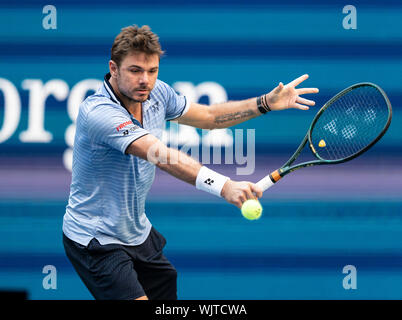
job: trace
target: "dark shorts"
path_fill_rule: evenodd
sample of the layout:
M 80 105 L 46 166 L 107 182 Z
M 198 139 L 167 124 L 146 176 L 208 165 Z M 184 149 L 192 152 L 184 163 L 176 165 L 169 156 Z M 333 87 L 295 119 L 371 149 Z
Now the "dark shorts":
M 94 237 L 86 247 L 71 240 L 63 234 L 63 243 L 67 256 L 78 274 L 95 299 L 104 300 L 131 300 L 145 295 L 150 299 L 177 300 L 177 274 L 176 270 L 163 254 L 163 248 L 166 244 L 166 240 L 157 230 L 152 227 L 149 236 L 143 244 L 136 246 L 128 246 L 117 244 L 113 244 L 101 245 Z

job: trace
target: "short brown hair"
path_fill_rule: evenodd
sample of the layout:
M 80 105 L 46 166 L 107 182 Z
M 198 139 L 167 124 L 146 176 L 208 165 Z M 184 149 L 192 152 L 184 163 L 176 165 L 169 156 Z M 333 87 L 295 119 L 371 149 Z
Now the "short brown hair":
M 150 55 L 156 54 L 160 57 L 163 55 L 164 51 L 162 51 L 161 46 L 159 42 L 159 38 L 156 34 L 151 31 L 150 27 L 146 25 L 139 27 L 136 25 L 132 25 L 134 26 L 129 26 L 122 29 L 115 39 L 111 51 L 111 59 L 119 66 L 124 57 L 134 51 L 143 52 Z

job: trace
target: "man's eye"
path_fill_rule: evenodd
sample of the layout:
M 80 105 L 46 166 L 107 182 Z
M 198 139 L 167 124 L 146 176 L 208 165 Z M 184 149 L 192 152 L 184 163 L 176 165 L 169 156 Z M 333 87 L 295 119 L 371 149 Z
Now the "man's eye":
M 139 73 L 140 71 L 141 70 L 133 69 L 129 71 L 133 72 L 131 73 Z

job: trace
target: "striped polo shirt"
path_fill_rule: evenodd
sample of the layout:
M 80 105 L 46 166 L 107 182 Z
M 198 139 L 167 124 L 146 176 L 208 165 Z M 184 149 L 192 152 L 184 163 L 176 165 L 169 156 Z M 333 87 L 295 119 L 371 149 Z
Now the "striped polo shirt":
M 166 120 L 178 118 L 188 110 L 188 105 L 185 97 L 176 93 L 170 86 L 158 79 L 148 99 L 142 104 L 143 118 L 143 125 L 129 113 L 113 90 L 109 82 L 110 74 L 107 74 L 102 86 L 95 93 L 84 100 L 79 107 L 79 112 L 76 122 L 76 129 L 73 152 L 72 179 L 70 189 L 70 194 L 63 221 L 63 232 L 68 238 L 85 246 L 95 237 L 102 244 L 116 243 L 126 245 L 138 245 L 145 241 L 151 229 L 151 224 L 145 213 L 145 203 L 147 194 L 153 182 L 155 173 L 155 165 L 138 157 L 125 153 L 128 146 L 137 139 L 150 133 L 161 140 Z

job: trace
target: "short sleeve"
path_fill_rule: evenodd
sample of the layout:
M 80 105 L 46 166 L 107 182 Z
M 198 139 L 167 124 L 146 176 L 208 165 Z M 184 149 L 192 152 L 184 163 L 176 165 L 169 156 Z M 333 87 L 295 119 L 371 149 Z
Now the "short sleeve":
M 141 127 L 139 123 L 137 124 L 133 122 L 127 112 L 119 109 L 112 105 L 99 105 L 88 113 L 87 120 L 88 135 L 92 141 L 106 144 L 115 149 L 119 150 L 124 153 L 129 145 L 134 141 L 143 136 L 149 133 L 149 132 Z
M 165 119 L 167 120 L 171 120 L 179 117 L 186 113 L 188 110 L 188 103 L 186 97 L 182 95 L 180 95 L 171 87 L 165 83 L 161 82 L 164 88 L 165 99 L 166 103 L 166 114 Z

